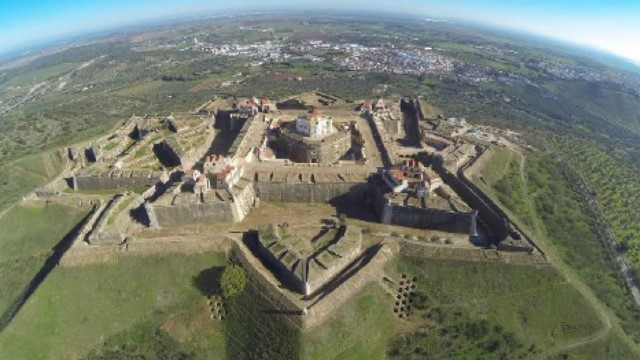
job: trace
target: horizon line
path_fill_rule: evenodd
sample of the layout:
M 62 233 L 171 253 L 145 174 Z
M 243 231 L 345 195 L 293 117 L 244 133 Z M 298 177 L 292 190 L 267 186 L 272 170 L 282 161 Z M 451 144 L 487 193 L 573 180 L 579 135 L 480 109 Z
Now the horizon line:
M 252 10 L 244 8 L 236 8 L 226 10 L 214 15 L 218 10 L 213 9 L 202 12 L 188 12 L 184 13 L 149 17 L 87 29 L 73 31 L 51 37 L 26 42 L 23 44 L 0 51 L 0 63 L 4 62 L 5 58 L 9 61 L 21 58 L 33 52 L 46 50 L 53 47 L 67 43 L 71 45 L 82 38 L 100 37 L 101 33 L 110 32 L 118 33 L 133 27 L 151 27 L 157 25 L 158 21 L 186 22 L 198 20 L 203 20 L 236 15 L 250 16 L 251 14 L 268 13 L 274 14 L 281 13 L 299 13 L 304 14 L 312 12 L 337 13 L 359 13 L 396 15 L 425 21 L 483 27 L 515 33 L 522 36 L 528 36 L 544 40 L 572 46 L 586 50 L 600 53 L 617 59 L 635 67 L 640 71 L 640 59 L 631 58 L 615 53 L 610 50 L 593 45 L 547 35 L 528 30 L 524 30 L 493 23 L 452 18 L 440 16 L 431 16 L 427 14 L 414 14 L 402 12 L 378 10 L 336 9 L 282 9 L 276 8 L 272 9 Z M 596 57 L 591 59 L 598 61 Z M 574 54 L 580 56 L 586 55 Z

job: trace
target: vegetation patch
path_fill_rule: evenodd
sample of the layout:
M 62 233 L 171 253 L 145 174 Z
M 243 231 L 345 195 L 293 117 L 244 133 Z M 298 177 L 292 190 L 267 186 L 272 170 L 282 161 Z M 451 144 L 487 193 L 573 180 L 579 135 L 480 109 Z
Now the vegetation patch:
M 133 327 L 147 318 L 157 322 L 185 309 L 190 309 L 205 303 L 206 299 L 194 280 L 202 272 L 213 265 L 222 266 L 226 260 L 222 254 L 205 253 L 196 255 L 173 255 L 161 257 L 126 257 L 115 264 L 65 268 L 56 268 L 0 336 L 0 359 L 64 359 L 81 358 L 95 348 L 104 346 L 104 340 Z M 207 336 L 215 345 L 220 343 L 221 332 L 212 332 Z M 146 342 L 144 336 L 138 339 L 134 341 Z M 127 346 L 125 341 L 119 346 Z
M 347 360 L 360 359 L 380 359 L 385 357 L 388 341 L 392 336 L 396 325 L 391 310 L 391 299 L 378 284 L 371 284 L 343 305 L 323 324 L 304 333 L 302 340 L 302 352 L 301 359 L 317 360 L 343 359 Z
M 0 218 L 0 290 L 0 313 L 4 312 L 7 307 L 31 280 L 41 267 L 55 245 L 59 243 L 86 214 L 88 210 L 79 210 L 75 208 L 54 204 L 37 203 L 29 205 L 14 207 Z
M 543 152 L 529 153 L 525 163 L 523 176 L 507 173 L 493 187 L 491 191 L 499 198 L 513 198 L 515 194 L 512 190 L 525 188 L 526 192 L 519 191 L 520 199 L 506 202 L 507 208 L 518 217 L 526 219 L 531 216 L 531 220 L 524 220 L 534 234 L 545 238 L 558 249 L 559 254 L 593 290 L 598 297 L 616 312 L 624 328 L 638 340 L 640 333 L 638 322 L 640 314 L 636 308 L 611 252 L 611 247 L 600 234 L 597 224 L 580 189 L 575 188 L 579 180 L 568 177 L 570 173 L 563 170 L 559 162 L 547 153 Z M 529 210 L 521 204 L 529 202 Z
M 227 359 L 241 360 L 268 359 L 295 360 L 299 358 L 301 337 L 300 330 L 290 320 L 287 316 L 300 316 L 296 315 L 289 315 L 285 312 L 279 310 L 272 304 L 253 286 L 247 286 L 244 291 L 226 301 L 227 315 L 225 325 L 226 353 Z
M 543 267 L 441 260 L 428 260 L 408 258 L 401 258 L 397 263 L 397 273 L 411 274 L 417 278 L 417 294 L 414 301 L 414 310 L 389 349 L 389 357 L 396 359 L 450 358 L 461 359 L 528 359 L 542 349 L 588 337 L 602 328 L 600 321 L 585 299 L 575 290 L 551 267 Z

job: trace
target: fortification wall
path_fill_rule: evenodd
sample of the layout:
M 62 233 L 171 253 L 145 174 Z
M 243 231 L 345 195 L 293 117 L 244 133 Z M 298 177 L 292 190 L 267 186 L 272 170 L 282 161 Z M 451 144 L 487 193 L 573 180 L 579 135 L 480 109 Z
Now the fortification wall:
M 181 226 L 202 223 L 233 222 L 237 219 L 236 209 L 232 202 L 214 202 L 210 203 L 196 203 L 185 205 L 171 206 L 157 205 L 146 203 L 145 206 L 152 227 L 166 227 Z
M 247 152 L 250 150 L 248 144 L 251 139 L 253 134 L 257 131 L 259 126 L 264 125 L 263 119 L 264 115 L 257 115 L 248 118 L 243 124 L 237 136 L 233 142 L 229 150 L 229 155 L 234 156 L 245 157 Z
M 402 99 L 400 105 L 401 110 L 403 115 L 405 135 L 405 141 L 411 146 L 420 147 L 420 130 L 419 123 L 421 116 L 419 109 L 417 101 L 411 100 Z
M 374 140 L 375 146 L 377 147 L 380 154 L 383 165 L 388 167 L 393 165 L 398 162 L 393 155 L 395 151 L 391 151 L 387 148 L 390 146 L 393 146 L 393 141 L 382 124 L 379 125 L 378 123 L 370 113 L 368 113 L 363 116 L 367 121 L 370 128 L 372 136 Z
M 359 242 L 358 246 L 348 247 L 345 252 L 340 252 L 338 257 L 332 258 L 333 262 L 328 264 L 323 262 L 321 254 L 318 254 L 308 261 L 317 261 L 322 264 L 321 267 L 328 267 L 320 272 L 318 277 L 318 271 L 315 271 L 316 276 L 312 276 L 307 282 L 309 293 L 313 293 L 320 289 L 331 281 L 355 261 L 361 253 L 361 242 Z M 350 236 L 361 236 L 359 235 L 352 235 L 348 234 L 349 228 L 346 228 L 346 231 L 343 237 Z M 331 247 L 326 251 L 334 251 Z M 345 241 L 342 239 L 338 241 Z
M 232 251 L 232 258 L 242 264 L 247 273 L 252 285 L 256 287 L 260 293 L 268 299 L 275 307 L 283 312 L 292 323 L 301 328 L 306 328 L 305 317 L 301 316 L 302 312 L 301 308 L 288 297 L 281 292 L 275 279 L 269 279 L 266 274 L 270 273 L 258 259 L 250 253 L 250 250 L 243 244 L 238 241 L 234 243 Z
M 441 209 L 429 208 L 421 208 L 392 205 L 388 205 L 390 208 L 390 224 L 409 227 L 438 230 L 456 233 L 469 233 L 471 225 L 472 213 L 461 213 L 449 211 Z
M 116 195 L 108 204 L 99 216 L 98 220 L 94 224 L 92 229 L 87 238 L 88 242 L 93 245 L 100 244 L 112 244 L 121 242 L 124 238 L 122 234 L 113 230 L 119 227 L 112 227 L 111 231 L 105 231 L 108 219 L 124 200 L 126 196 Z
M 321 324 L 331 316 L 340 306 L 348 301 L 365 288 L 369 283 L 374 282 L 382 278 L 383 269 L 388 262 L 395 257 L 397 250 L 393 250 L 392 247 L 397 249 L 397 245 L 381 244 L 382 246 L 378 252 L 361 268 L 357 272 L 353 273 L 342 280 L 339 286 L 331 291 L 327 294 L 319 297 L 309 308 L 308 314 L 305 318 L 305 325 L 307 329 Z
M 77 175 L 73 175 L 73 186 L 75 190 L 91 190 L 114 189 L 136 189 L 150 187 L 161 181 L 159 177 L 152 176 L 150 177 L 137 177 L 115 176 L 109 176 L 108 174 L 103 176 Z
M 384 193 L 377 184 L 373 184 L 370 194 L 367 198 L 374 211 L 382 223 L 424 229 L 430 229 L 456 233 L 469 233 L 471 226 L 473 212 L 466 213 L 456 212 L 448 210 L 435 208 L 420 208 L 412 206 L 402 206 L 391 203 L 385 198 Z
M 417 114 L 419 120 L 425 120 L 426 118 L 422 105 L 420 100 L 415 100 L 414 105 L 415 103 L 416 113 Z
M 478 220 L 489 232 L 494 243 L 497 243 L 507 237 L 511 230 L 510 223 L 507 216 L 503 213 L 499 206 L 488 197 L 470 181 L 465 178 L 463 173 L 464 169 L 458 171 L 457 175 L 450 172 L 443 167 L 441 160 L 435 157 L 431 157 L 424 153 L 420 155 L 427 163 L 433 164 L 433 169 L 437 171 L 447 185 L 449 185 L 469 206 L 478 211 Z
M 367 183 L 352 182 L 336 183 L 300 183 L 278 182 L 255 182 L 255 188 L 261 201 L 299 202 L 316 203 L 326 203 L 341 198 L 347 198 L 347 200 L 357 201 L 362 200 L 367 188 Z
M 303 280 L 296 277 L 286 265 L 285 265 L 276 257 L 277 255 L 265 248 L 261 242 L 256 239 L 252 239 L 248 244 L 254 253 L 267 268 L 269 268 L 274 275 L 281 283 L 290 288 L 304 294 L 305 292 L 305 284 Z M 296 266 L 306 266 L 304 259 L 301 259 L 299 264 Z

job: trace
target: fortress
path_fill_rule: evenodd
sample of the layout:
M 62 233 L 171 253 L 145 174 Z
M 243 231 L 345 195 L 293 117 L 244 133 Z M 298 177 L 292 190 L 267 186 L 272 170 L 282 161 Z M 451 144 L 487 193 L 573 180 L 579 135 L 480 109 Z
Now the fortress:
M 419 101 L 400 99 L 392 101 L 380 99 L 354 104 L 323 93 L 306 93 L 274 104 L 266 98 L 241 99 L 225 97 L 212 99 L 192 113 L 133 116 L 111 135 L 97 140 L 85 147 L 67 149 L 74 166 L 68 179 L 69 186 L 79 195 L 85 192 L 114 192 L 114 197 L 97 209 L 93 224 L 85 238 L 86 243 L 97 246 L 127 246 L 139 236 L 152 239 L 159 234 L 190 234 L 203 237 L 214 236 L 222 229 L 238 228 L 243 235 L 232 239 L 231 257 L 244 265 L 254 280 L 282 309 L 305 315 L 300 326 L 313 326 L 345 298 L 337 289 L 358 289 L 368 281 L 364 274 L 377 271 L 403 247 L 420 247 L 426 243 L 427 236 L 407 235 L 400 245 L 391 245 L 393 234 L 380 231 L 373 235 L 345 219 L 431 234 L 430 239 L 446 239 L 468 247 L 530 253 L 538 251 L 532 241 L 522 235 L 492 201 L 464 177 L 464 171 L 482 152 L 482 147 L 430 127 L 421 114 Z M 295 204 L 318 204 L 333 207 L 340 222 L 325 216 L 310 216 L 303 222 L 274 221 L 276 215 L 261 210 L 265 203 L 271 209 L 286 208 Z M 306 217 L 301 213 L 290 216 L 298 219 Z

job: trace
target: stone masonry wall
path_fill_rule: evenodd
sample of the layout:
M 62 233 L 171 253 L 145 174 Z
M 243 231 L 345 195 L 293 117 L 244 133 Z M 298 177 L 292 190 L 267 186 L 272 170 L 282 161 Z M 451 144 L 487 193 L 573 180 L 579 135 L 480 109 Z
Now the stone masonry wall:
M 390 213 L 390 224 L 417 228 L 438 230 L 456 233 L 469 233 L 471 222 L 472 213 L 459 213 L 441 209 L 408 207 L 392 205 L 388 205 Z
M 186 205 L 174 206 L 165 206 L 161 205 L 145 204 L 152 227 L 167 227 L 180 226 L 197 223 L 234 222 L 237 214 L 234 206 L 232 202 L 216 203 L 198 203 Z
M 301 202 L 314 203 L 325 203 L 341 197 L 346 196 L 355 201 L 362 199 L 367 187 L 366 183 L 351 182 L 337 183 L 298 183 L 276 182 L 255 182 L 255 188 L 261 201 Z
M 153 186 L 160 181 L 160 178 L 154 177 L 127 177 L 121 176 L 119 177 L 106 175 L 104 176 L 91 176 L 75 175 L 73 178 L 74 190 L 90 190 L 113 189 L 135 189 Z
M 473 212 L 465 213 L 455 212 L 443 209 L 431 208 L 421 208 L 410 206 L 400 206 L 389 203 L 386 199 L 382 190 L 373 184 L 370 195 L 367 199 L 381 222 L 394 225 L 425 229 L 431 229 L 457 233 L 469 233 L 471 222 Z

